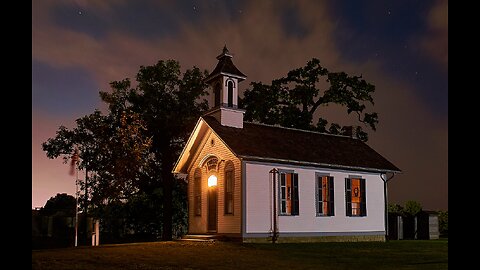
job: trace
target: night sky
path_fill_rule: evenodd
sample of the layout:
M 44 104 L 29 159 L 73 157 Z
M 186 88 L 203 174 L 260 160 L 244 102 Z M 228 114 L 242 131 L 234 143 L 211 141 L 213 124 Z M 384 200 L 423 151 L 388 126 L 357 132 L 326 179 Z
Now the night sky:
M 105 109 L 97 92 L 109 90 L 109 82 L 126 78 L 134 79 L 140 65 L 154 65 L 158 60 L 174 59 L 179 61 L 183 70 L 194 66 L 212 71 L 217 62 L 216 58 L 225 44 L 234 56 L 233 62 L 248 77 L 240 86 L 241 93 L 253 80 L 268 83 L 285 75 L 288 71 L 305 65 L 308 60 L 316 56 L 329 71 L 344 71 L 352 75 L 359 75 L 376 86 L 374 111 L 378 112 L 380 121 L 376 132 L 371 132 L 368 144 L 402 170 L 389 184 L 389 201 L 402 204 L 408 200 L 418 200 L 426 210 L 448 209 L 448 85 L 448 14 L 447 1 L 402 0 L 394 1 L 375 0 L 365 1 L 267 1 L 260 0 L 242 1 L 122 1 L 50 1 L 32 1 L 32 207 L 42 207 L 50 197 L 63 192 L 74 195 L 75 189 L 74 178 L 68 174 L 69 166 L 62 163 L 61 159 L 49 160 L 41 148 L 41 143 L 54 136 L 60 124 L 72 128 L 75 119 L 93 112 L 94 108 Z M 320 112 L 327 119 L 345 124 L 353 121 L 339 106 L 328 106 Z

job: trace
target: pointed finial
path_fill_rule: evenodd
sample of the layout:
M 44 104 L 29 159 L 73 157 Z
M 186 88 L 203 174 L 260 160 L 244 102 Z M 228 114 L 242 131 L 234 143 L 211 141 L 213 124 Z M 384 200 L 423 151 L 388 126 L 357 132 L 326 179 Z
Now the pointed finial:
M 228 48 L 227 50 L 226 43 L 224 46 L 221 54 L 217 56 L 218 61 L 219 60 L 224 57 L 228 57 L 231 58 L 234 56 L 230 54 Z

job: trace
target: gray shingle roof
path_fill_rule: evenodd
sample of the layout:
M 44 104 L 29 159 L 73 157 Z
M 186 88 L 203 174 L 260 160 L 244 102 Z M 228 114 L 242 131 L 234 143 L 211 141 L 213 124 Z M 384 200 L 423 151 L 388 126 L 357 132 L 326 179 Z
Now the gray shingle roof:
M 238 128 L 223 126 L 212 116 L 204 116 L 203 118 L 207 123 L 220 137 L 236 155 L 248 160 L 258 160 L 310 165 L 335 168 L 342 168 L 369 171 L 378 171 L 385 172 L 390 171 L 401 172 L 398 168 L 362 141 L 350 137 L 334 135 L 288 128 L 245 122 L 243 128 Z

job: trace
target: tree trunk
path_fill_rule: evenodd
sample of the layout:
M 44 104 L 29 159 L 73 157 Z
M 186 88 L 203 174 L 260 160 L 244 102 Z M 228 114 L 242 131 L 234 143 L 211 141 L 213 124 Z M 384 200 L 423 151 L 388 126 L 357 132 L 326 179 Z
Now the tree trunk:
M 172 221 L 173 213 L 172 209 L 173 205 L 173 198 L 172 194 L 174 177 L 171 172 L 172 168 L 167 165 L 172 164 L 166 160 L 163 160 L 162 165 L 163 192 L 163 211 L 164 209 L 163 217 L 163 221 L 162 240 L 167 241 L 172 240 Z

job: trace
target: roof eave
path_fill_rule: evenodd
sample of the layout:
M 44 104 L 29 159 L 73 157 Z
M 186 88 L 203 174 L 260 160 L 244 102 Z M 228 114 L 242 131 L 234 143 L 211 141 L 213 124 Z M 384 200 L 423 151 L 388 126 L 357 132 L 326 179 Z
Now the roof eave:
M 364 167 L 352 166 L 333 164 L 321 163 L 302 161 L 291 160 L 274 158 L 268 158 L 255 156 L 243 155 L 238 155 L 245 160 L 264 161 L 294 164 L 299 165 L 303 165 L 317 167 L 321 167 L 338 169 L 342 169 L 358 171 L 365 171 L 370 172 L 385 173 L 389 172 L 394 173 L 402 173 L 402 171 L 400 170 L 385 169 L 371 168 Z
M 181 171 L 180 171 L 178 167 L 183 156 L 188 148 L 192 147 L 191 146 L 190 144 L 193 139 L 194 136 L 195 138 L 198 134 L 197 135 L 195 131 L 196 131 L 200 124 L 203 119 L 200 117 L 197 121 L 197 122 L 185 145 L 174 166 L 172 172 L 173 174 L 186 173 Z
M 224 72 L 219 72 L 221 73 L 211 74 L 203 81 L 206 83 L 208 83 L 220 75 L 223 75 L 232 77 L 236 78 L 240 81 L 242 81 L 246 79 L 246 76 L 238 75 L 240 74 L 235 74 Z

